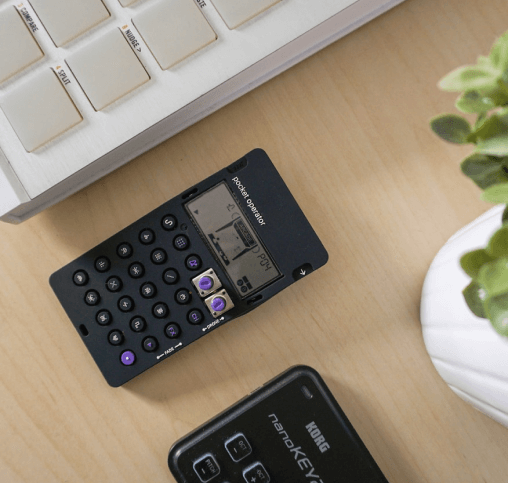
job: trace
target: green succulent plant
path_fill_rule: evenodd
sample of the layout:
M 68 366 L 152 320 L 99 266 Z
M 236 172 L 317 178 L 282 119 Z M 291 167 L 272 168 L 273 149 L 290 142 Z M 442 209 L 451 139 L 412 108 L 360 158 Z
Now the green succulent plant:
M 474 152 L 461 162 L 461 171 L 474 181 L 483 191 L 482 198 L 488 202 L 508 204 L 508 31 L 494 43 L 488 58 L 480 55 L 476 65 L 460 67 L 447 75 L 438 84 L 442 90 L 461 93 L 454 106 L 463 113 L 477 115 L 473 125 L 465 117 L 454 114 L 445 114 L 431 119 L 431 128 L 439 136 L 446 141 L 459 144 L 474 144 Z M 503 226 L 493 235 L 485 249 L 477 250 L 465 254 L 460 261 L 462 269 L 472 278 L 471 284 L 463 290 L 463 294 L 467 304 L 474 314 L 483 318 L 488 318 L 497 332 L 508 337 L 508 206 L 506 206 L 502 218 Z

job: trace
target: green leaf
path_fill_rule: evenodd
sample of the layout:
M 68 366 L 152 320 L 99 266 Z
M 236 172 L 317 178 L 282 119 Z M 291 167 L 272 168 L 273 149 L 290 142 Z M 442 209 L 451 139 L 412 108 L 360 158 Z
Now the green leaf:
M 458 92 L 463 92 L 472 90 L 495 89 L 498 80 L 503 72 L 489 63 L 483 63 L 479 65 L 461 67 L 453 71 L 440 80 L 438 85 L 443 91 Z
M 504 212 L 503 210 L 502 221 L 503 224 L 508 223 L 508 206 L 506 206 Z
M 505 95 L 508 94 L 508 86 L 506 82 L 506 72 L 502 72 L 500 77 L 497 81 L 497 85 L 499 90 L 503 92 Z
M 483 97 L 487 97 L 491 99 L 497 107 L 504 106 L 508 104 L 508 90 L 504 88 L 501 88 L 498 83 L 494 89 L 489 89 L 480 91 L 480 93 Z
M 443 139 L 449 142 L 461 144 L 468 143 L 467 138 L 470 133 L 471 135 L 471 127 L 468 121 L 460 116 L 453 114 L 445 114 L 433 118 L 430 123 L 432 130 Z
M 484 264 L 481 268 L 476 281 L 486 290 L 488 296 L 491 297 L 499 295 L 508 292 L 508 257 L 502 257 L 492 262 Z
M 508 108 L 502 108 L 504 109 L 499 109 L 497 113 L 494 115 L 506 126 L 508 126 Z
M 505 72 L 500 71 L 499 76 L 496 82 L 488 85 L 483 88 L 479 89 L 473 89 L 476 91 L 483 97 L 490 98 L 496 106 L 503 106 L 508 104 L 508 71 L 503 71 Z
M 481 296 L 484 292 L 482 288 L 474 281 L 464 289 L 462 293 L 467 304 L 471 311 L 477 316 L 483 318 L 487 318 L 484 308 L 483 303 Z
M 500 81 L 501 82 L 505 84 L 500 86 L 506 93 L 508 90 L 508 68 L 502 73 Z
M 487 120 L 488 119 L 487 114 L 488 113 L 483 113 L 479 114 L 473 128 L 475 132 L 476 132 L 481 129 Z M 469 137 L 468 135 L 468 139 L 469 141 Z
M 490 239 L 486 249 L 486 253 L 491 257 L 496 258 L 508 256 L 508 227 L 501 227 Z
M 503 183 L 491 186 L 485 190 L 482 194 L 482 200 L 492 203 L 499 203 L 508 204 L 508 183 Z
M 488 65 L 492 65 L 490 60 L 489 57 L 479 55 L 477 59 L 477 64 L 481 66 Z
M 477 140 L 476 147 L 476 151 L 481 154 L 485 154 L 495 156 L 508 156 L 508 132 L 503 134 L 499 134 L 488 139 Z
M 463 270 L 473 279 L 477 279 L 479 273 L 482 266 L 493 261 L 495 259 L 489 255 L 485 249 L 480 249 L 467 253 L 460 258 L 460 264 Z
M 503 71 L 508 68 L 508 31 L 495 42 L 488 57 L 491 63 L 494 67 L 499 69 Z
M 508 174 L 505 166 L 505 162 L 508 158 L 498 158 L 490 157 L 480 154 L 473 154 L 464 160 L 461 164 L 461 168 L 463 173 L 474 181 L 482 190 L 494 185 L 508 182 Z
M 496 107 L 496 105 L 492 99 L 488 97 L 483 97 L 479 92 L 475 91 L 466 91 L 462 96 L 458 98 L 455 105 L 458 110 L 464 113 L 484 113 Z
M 489 139 L 497 135 L 502 134 L 508 133 L 508 125 L 503 122 L 497 114 L 494 114 L 486 120 L 473 132 L 468 136 L 467 141 L 469 142 L 476 143 L 482 140 Z
M 495 330 L 501 335 L 508 336 L 508 294 L 502 294 L 488 299 L 485 304 L 485 311 Z

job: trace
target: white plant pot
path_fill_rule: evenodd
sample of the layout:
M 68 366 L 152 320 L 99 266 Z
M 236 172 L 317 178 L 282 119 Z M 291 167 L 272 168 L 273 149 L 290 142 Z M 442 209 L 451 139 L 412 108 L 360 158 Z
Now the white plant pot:
M 508 337 L 502 337 L 495 331 L 488 320 L 477 317 L 470 311 L 463 298 L 462 291 L 470 282 L 470 278 L 462 271 L 459 262 L 461 256 L 468 251 L 485 247 L 493 233 L 501 226 L 501 218 L 504 206 L 497 206 L 484 214 L 452 236 L 433 260 L 423 286 L 421 304 L 421 319 L 423 335 L 427 350 L 437 371 L 456 394 L 479 410 L 508 428 Z

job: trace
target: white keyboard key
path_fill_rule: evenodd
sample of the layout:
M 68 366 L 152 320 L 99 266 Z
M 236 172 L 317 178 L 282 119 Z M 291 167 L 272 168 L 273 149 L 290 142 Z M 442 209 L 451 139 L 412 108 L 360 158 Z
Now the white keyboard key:
M 159 0 L 159 2 L 152 5 L 132 19 L 135 26 L 163 70 L 168 69 L 209 44 L 216 40 L 217 36 L 201 12 L 194 0 Z
M 119 0 L 120 4 L 124 7 L 127 7 L 133 4 L 139 0 Z
M 1 107 L 21 142 L 27 151 L 31 152 L 81 122 L 82 118 L 54 71 L 50 69 L 46 69 L 28 82 L 19 87 L 6 97 Z
M 68 57 L 66 61 L 94 108 L 99 111 L 148 81 L 150 78 L 142 65 L 119 29 L 115 29 Z
M 42 52 L 29 29 L 15 8 L 12 7 L 0 12 L 0 83 L 6 80 L 17 73 L 44 57 L 44 53 Z
M 229 29 L 234 29 L 282 0 L 212 0 L 212 2 L 225 22 Z
M 107 19 L 110 15 L 108 11 L 101 0 L 29 0 L 38 16 L 57 47 L 59 47 L 65 44 Z

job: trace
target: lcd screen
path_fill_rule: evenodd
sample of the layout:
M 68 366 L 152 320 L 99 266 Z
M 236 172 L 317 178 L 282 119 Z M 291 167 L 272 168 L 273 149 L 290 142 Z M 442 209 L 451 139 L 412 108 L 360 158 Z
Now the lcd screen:
M 280 272 L 262 244 L 224 181 L 187 204 L 186 208 L 208 244 L 229 276 L 238 294 L 242 299 L 280 276 Z

